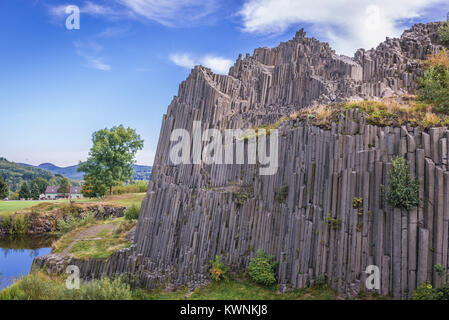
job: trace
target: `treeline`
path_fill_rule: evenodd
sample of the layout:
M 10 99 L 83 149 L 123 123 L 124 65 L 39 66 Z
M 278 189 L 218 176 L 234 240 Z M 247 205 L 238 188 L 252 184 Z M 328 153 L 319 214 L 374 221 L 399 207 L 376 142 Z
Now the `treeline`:
M 18 192 L 20 189 L 24 181 L 30 182 L 35 179 L 40 178 L 50 182 L 54 176 L 49 172 L 41 169 L 30 167 L 25 167 L 9 161 L 4 158 L 0 158 L 0 175 L 6 183 L 8 187 L 11 192 Z
M 148 182 L 144 181 L 136 181 L 127 185 L 122 185 L 113 187 L 113 194 L 116 195 L 126 194 L 133 193 L 142 193 L 147 192 L 148 186 Z
M 0 181 L 4 181 L 4 185 L 0 182 L 1 193 L 0 191 L 0 200 L 8 197 L 10 200 L 29 199 L 31 198 L 37 200 L 41 194 L 44 194 L 47 187 L 53 185 L 60 185 L 66 183 L 67 178 L 58 174 L 54 175 L 47 171 L 38 168 L 22 166 L 12 162 L 10 162 L 4 158 L 0 158 Z M 79 186 L 81 182 L 70 180 L 69 184 L 73 186 Z

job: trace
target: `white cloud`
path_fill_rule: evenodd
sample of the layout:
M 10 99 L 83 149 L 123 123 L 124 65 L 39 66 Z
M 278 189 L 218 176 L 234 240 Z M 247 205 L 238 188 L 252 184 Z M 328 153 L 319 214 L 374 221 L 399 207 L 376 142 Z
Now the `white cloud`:
M 192 68 L 196 65 L 196 63 L 191 56 L 191 55 L 184 53 L 181 54 L 177 53 L 175 54 L 171 54 L 169 57 L 171 61 L 177 65 L 182 67 L 191 69 Z
M 221 58 L 223 57 L 211 56 L 205 56 L 202 60 L 202 64 L 212 69 L 214 72 L 222 74 L 226 74 L 228 73 L 230 68 L 233 64 L 233 61 L 229 59 Z
M 204 17 L 215 11 L 218 7 L 218 0 L 115 0 L 119 3 L 129 8 L 132 12 L 149 20 L 155 21 L 166 26 L 183 26 L 187 23 L 189 23 Z
M 91 67 L 98 70 L 105 71 L 111 71 L 112 69 L 110 65 L 104 63 L 101 58 L 87 57 L 85 57 Z
M 386 36 L 392 37 L 400 35 L 402 28 L 397 24 L 406 19 L 421 17 L 423 11 L 439 3 L 443 3 L 448 0 L 342 0 L 338 1 L 334 0 L 311 1 L 307 0 L 247 0 L 239 14 L 243 20 L 243 31 L 252 33 L 273 34 L 284 32 L 288 27 L 295 25 L 299 27 L 303 24 L 310 24 L 315 33 L 329 41 L 338 53 L 353 55 L 355 50 L 362 47 L 368 49 L 377 46 L 380 42 L 384 41 Z
M 76 53 L 80 56 L 83 57 L 86 62 L 88 67 L 99 70 L 104 71 L 111 71 L 112 67 L 108 64 L 104 63 L 103 58 L 99 56 L 103 48 L 98 44 L 94 42 L 85 43 L 81 42 L 75 42 L 74 45 L 76 49 Z
M 94 16 L 98 16 L 115 17 L 122 15 L 123 13 L 108 6 L 96 4 L 90 1 L 88 1 L 84 3 L 84 5 L 79 7 L 81 14 L 86 14 Z M 51 15 L 58 17 L 67 17 L 66 8 L 71 4 L 65 4 L 56 6 L 52 7 L 49 7 L 49 11 Z
M 111 19 L 124 18 L 141 18 L 157 22 L 168 27 L 184 27 L 195 23 L 217 11 L 219 4 L 219 0 L 114 0 L 107 2 L 107 5 L 94 3 L 93 1 L 87 1 L 80 5 L 80 10 L 81 14 L 87 14 L 93 16 L 100 16 Z M 50 14 L 58 18 L 66 17 L 65 8 L 70 4 L 64 4 L 48 8 Z
M 85 3 L 85 5 L 80 10 L 81 13 L 87 13 L 85 14 L 104 16 L 104 15 L 109 16 L 113 16 L 117 15 L 117 11 L 114 10 L 110 7 L 105 6 L 96 4 L 89 1 Z
M 185 53 L 176 53 L 169 56 L 170 60 L 177 65 L 185 68 L 192 69 L 196 65 L 202 65 L 210 69 L 214 72 L 220 74 L 227 74 L 230 68 L 233 64 L 232 60 L 217 56 L 209 55 L 204 56 L 197 58 L 193 57 L 191 54 Z

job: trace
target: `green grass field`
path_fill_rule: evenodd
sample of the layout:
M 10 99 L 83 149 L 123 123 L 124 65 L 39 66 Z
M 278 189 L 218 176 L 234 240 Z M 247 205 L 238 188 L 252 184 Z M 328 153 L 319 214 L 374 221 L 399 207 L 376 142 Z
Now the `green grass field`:
M 19 211 L 30 208 L 37 205 L 44 203 L 59 203 L 66 202 L 68 201 L 61 200 L 57 200 L 55 201 L 0 201 L 0 216 L 5 216 L 13 213 Z
M 82 284 L 80 290 L 67 290 L 64 285 L 67 275 L 49 276 L 43 272 L 36 272 L 22 278 L 12 286 L 0 292 L 0 300 L 73 300 L 109 300 L 113 299 L 140 300 L 243 300 L 334 300 L 339 297 L 335 291 L 326 287 L 314 288 L 296 289 L 283 294 L 279 292 L 276 286 L 269 288 L 261 286 L 244 277 L 237 277 L 226 282 L 212 282 L 204 287 L 195 289 L 194 292 L 189 292 L 185 287 L 173 292 L 168 292 L 162 289 L 147 290 L 137 288 L 133 289 L 122 281 L 113 282 L 106 278 L 100 281 L 96 280 Z
M 43 201 L 0 201 L 0 217 L 9 215 L 15 212 L 33 210 L 33 207 L 44 208 L 46 204 L 53 209 L 57 207 L 60 203 L 61 205 L 69 203 L 68 200 L 57 200 L 53 201 L 45 200 Z M 76 203 L 83 204 L 95 203 L 107 205 L 125 206 L 128 207 L 134 204 L 140 207 L 140 205 L 146 194 L 147 193 L 136 193 L 134 194 L 128 194 L 109 196 L 102 199 L 78 199 L 74 200 Z
M 296 289 L 283 294 L 278 291 L 276 286 L 268 288 L 257 284 L 243 276 L 237 277 L 228 281 L 216 282 L 211 282 L 204 287 L 195 289 L 193 293 L 188 293 L 187 289 L 182 288 L 174 292 L 168 292 L 161 289 L 144 290 L 141 299 L 154 300 L 244 300 L 332 300 L 336 300 L 337 294 L 334 290 L 327 288 L 316 288 Z

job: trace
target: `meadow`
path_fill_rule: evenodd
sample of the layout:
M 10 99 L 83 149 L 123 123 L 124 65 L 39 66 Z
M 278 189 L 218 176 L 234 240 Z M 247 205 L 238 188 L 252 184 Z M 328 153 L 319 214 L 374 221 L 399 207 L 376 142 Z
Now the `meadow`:
M 44 200 L 42 201 L 0 201 L 0 217 L 4 217 L 12 214 L 16 212 L 31 211 L 37 208 L 37 211 L 42 211 L 38 209 L 46 207 L 54 209 L 69 203 L 69 200 Z M 135 205 L 139 206 L 145 196 L 146 193 L 132 193 L 128 194 L 116 195 L 102 198 L 97 198 L 75 199 L 73 201 L 79 204 L 86 204 L 97 203 L 100 205 L 111 205 L 124 206 L 128 207 L 134 204 Z

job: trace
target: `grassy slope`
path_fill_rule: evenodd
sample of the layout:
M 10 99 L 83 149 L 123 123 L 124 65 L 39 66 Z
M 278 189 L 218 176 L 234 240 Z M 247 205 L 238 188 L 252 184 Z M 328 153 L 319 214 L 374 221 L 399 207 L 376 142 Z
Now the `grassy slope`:
M 15 212 L 30 208 L 32 207 L 44 203 L 41 201 L 0 201 L 0 217 L 2 216 L 6 216 Z M 62 203 L 63 201 L 58 200 L 56 201 L 46 201 L 46 203 L 53 204 L 58 203 Z
M 65 289 L 65 280 L 68 275 L 54 276 L 49 276 L 43 272 L 39 272 L 23 277 L 12 286 L 0 292 L 0 300 L 22 299 L 33 300 L 85 299 L 123 299 L 146 300 L 260 300 L 327 300 L 336 299 L 337 295 L 334 291 L 327 288 L 311 288 L 295 290 L 284 294 L 279 293 L 275 287 L 271 288 L 266 288 L 256 284 L 245 278 L 238 278 L 224 282 L 212 282 L 206 286 L 201 288 L 197 288 L 193 293 L 188 293 L 187 289 L 181 289 L 175 292 L 167 292 L 161 289 L 148 290 L 140 289 L 132 289 L 123 282 L 113 284 L 110 280 L 106 279 L 89 283 L 83 283 L 80 291 L 69 291 Z M 93 287 L 90 294 L 86 295 L 86 290 L 87 285 Z
M 184 288 L 174 292 L 168 292 L 161 289 L 156 289 L 144 292 L 142 299 L 157 300 L 247 300 L 335 300 L 337 296 L 336 292 L 327 288 L 316 288 L 298 289 L 282 294 L 278 291 L 276 287 L 269 288 L 256 284 L 242 276 L 225 282 L 210 282 L 206 287 L 198 288 L 191 294 Z
M 131 244 L 126 238 L 129 231 L 136 225 L 137 221 L 126 221 L 123 217 L 111 220 L 99 221 L 76 229 L 64 235 L 52 245 L 52 253 L 68 253 L 77 258 L 84 259 L 106 259 L 115 252 L 119 250 L 130 246 Z
M 68 200 L 60 200 L 50 201 L 47 200 L 43 201 L 0 201 L 0 217 L 9 215 L 15 212 L 22 211 L 30 211 L 35 210 L 40 212 L 44 209 L 49 208 L 54 209 L 60 206 L 63 206 L 69 203 Z M 145 193 L 137 193 L 135 194 L 127 194 L 111 196 L 107 197 L 103 199 L 79 199 L 73 200 L 79 204 L 96 204 L 124 206 L 128 207 L 134 204 L 139 206 L 145 196 Z
M 245 277 L 237 277 L 226 282 L 212 282 L 205 286 L 189 293 L 187 289 L 183 288 L 175 292 L 170 292 L 159 289 L 150 290 L 138 289 L 133 289 L 121 278 L 113 280 L 106 278 L 82 284 L 80 290 L 65 290 L 65 280 L 68 275 L 50 276 L 43 272 L 37 272 L 22 278 L 12 286 L 0 292 L 0 300 L 10 300 L 14 299 L 25 300 L 121 300 L 239 300 L 332 300 L 341 299 L 334 290 L 324 287 L 317 287 L 298 289 L 282 294 L 275 287 L 267 288 L 254 283 Z M 382 300 L 387 298 L 369 294 L 365 294 L 355 298 L 366 300 L 380 299 Z

